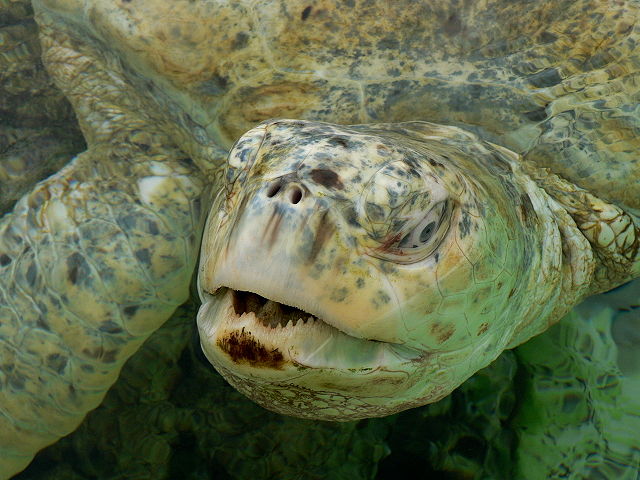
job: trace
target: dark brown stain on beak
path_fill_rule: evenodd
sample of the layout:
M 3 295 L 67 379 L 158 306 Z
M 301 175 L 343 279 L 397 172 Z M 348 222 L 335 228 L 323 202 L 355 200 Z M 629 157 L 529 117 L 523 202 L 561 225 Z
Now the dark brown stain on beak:
M 343 190 L 344 186 L 338 174 L 331 170 L 325 169 L 313 169 L 310 174 L 313 181 L 329 189 L 334 189 Z
M 231 358 L 235 363 L 242 364 L 247 364 L 257 368 L 263 368 L 282 369 L 285 362 L 283 355 L 278 349 L 269 349 L 254 338 L 252 334 L 246 331 L 243 327 L 241 331 L 234 331 L 217 341 L 217 346 Z

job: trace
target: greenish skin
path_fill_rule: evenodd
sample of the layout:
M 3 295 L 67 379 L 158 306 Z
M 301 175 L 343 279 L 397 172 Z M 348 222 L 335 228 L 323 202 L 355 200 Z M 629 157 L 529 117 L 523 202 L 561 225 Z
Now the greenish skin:
M 105 296 L 94 297 L 97 304 L 104 305 L 103 319 L 109 315 L 104 315 L 113 309 L 124 309 L 132 306 L 132 297 L 139 296 L 135 299 L 136 306 L 143 305 L 142 310 L 148 309 L 147 313 L 158 312 L 157 321 L 168 316 L 173 306 L 181 302 L 186 296 L 185 289 L 172 290 L 177 283 L 185 284 L 194 261 L 193 256 L 195 250 L 193 239 L 181 237 L 186 232 L 198 225 L 197 198 L 202 187 L 202 175 L 184 161 L 184 151 L 188 152 L 200 166 L 201 170 L 208 170 L 207 162 L 211 163 L 212 159 L 220 159 L 219 153 L 241 132 L 262 118 L 257 118 L 249 114 L 243 121 L 234 123 L 233 119 L 234 111 L 219 127 L 218 134 L 213 133 L 213 137 L 217 140 L 223 139 L 217 145 L 213 142 L 205 146 L 190 144 L 189 139 L 185 140 L 185 129 L 190 130 L 201 137 L 208 135 L 198 129 L 198 125 L 188 122 L 194 122 L 193 118 L 184 117 L 177 119 L 170 116 L 166 118 L 163 113 L 155 116 L 158 112 L 158 105 L 151 102 L 154 106 L 149 108 L 149 98 L 144 96 L 143 100 L 139 99 L 137 94 L 131 94 L 132 90 L 127 86 L 127 82 L 117 83 L 122 79 L 114 79 L 113 75 L 118 76 L 117 70 L 121 67 L 116 63 L 110 63 L 108 58 L 106 62 L 95 62 L 98 64 L 88 67 L 82 63 L 82 59 L 74 56 L 73 52 L 80 48 L 84 54 L 94 55 L 95 59 L 95 52 L 91 53 L 91 47 L 81 46 L 68 39 L 61 38 L 55 34 L 51 35 L 62 23 L 51 23 L 51 19 L 45 19 L 44 24 L 45 28 L 49 21 L 44 38 L 48 40 L 46 52 L 50 68 L 58 62 L 63 62 L 58 64 L 71 64 L 77 69 L 75 73 L 80 72 L 84 75 L 89 84 L 95 87 L 102 86 L 113 86 L 114 80 L 118 88 L 113 90 L 105 89 L 98 89 L 102 95 L 99 103 L 83 97 L 82 87 L 73 81 L 74 71 L 56 71 L 56 77 L 61 86 L 70 97 L 74 106 L 80 117 L 80 121 L 90 149 L 88 153 L 76 159 L 72 165 L 49 182 L 44 188 L 40 187 L 32 192 L 30 196 L 18 204 L 12 216 L 3 218 L 4 223 L 3 228 L 10 222 L 11 228 L 3 230 L 3 240 L 9 245 L 8 252 L 12 258 L 20 258 L 19 267 L 11 271 L 9 283 L 4 283 L 10 287 L 5 291 L 10 294 L 13 302 L 12 309 L 26 315 L 30 307 L 33 311 L 33 303 L 29 300 L 36 297 L 29 295 L 29 288 L 39 281 L 38 275 L 42 275 L 42 270 L 53 272 L 46 274 L 54 277 L 47 277 L 44 283 L 39 283 L 35 285 L 40 292 L 45 283 L 53 293 L 53 297 L 61 297 L 60 287 L 67 283 L 76 284 L 72 279 L 77 280 L 78 273 L 88 273 L 83 270 L 91 269 L 74 255 L 73 249 L 67 252 L 52 254 L 56 249 L 46 242 L 46 237 L 52 233 L 39 231 L 42 226 L 42 216 L 30 214 L 28 211 L 40 213 L 40 208 L 48 202 L 46 191 L 50 189 L 57 194 L 61 192 L 71 192 L 69 198 L 73 197 L 73 189 L 77 186 L 70 179 L 68 174 L 71 173 L 82 182 L 86 182 L 87 190 L 82 194 L 95 194 L 92 201 L 97 206 L 102 202 L 106 195 L 110 195 L 110 199 L 113 201 L 112 205 L 116 207 L 116 212 L 108 212 L 92 205 L 85 214 L 80 214 L 78 218 L 74 218 L 79 226 L 86 225 L 92 220 L 94 224 L 82 231 L 80 240 L 74 235 L 72 224 L 55 224 L 55 220 L 59 220 L 59 210 L 51 212 L 51 221 L 54 225 L 54 234 L 59 236 L 56 240 L 67 244 L 78 245 L 84 241 L 83 249 L 92 244 L 99 244 L 101 239 L 112 238 L 114 234 L 119 234 L 115 229 L 93 229 L 99 222 L 94 221 L 98 219 L 106 220 L 105 224 L 111 223 L 116 224 L 120 223 L 120 228 L 126 231 L 125 236 L 132 237 L 136 247 L 135 251 L 140 253 L 136 257 L 141 263 L 137 272 L 127 271 L 123 277 L 119 277 L 107 287 L 111 289 L 115 286 L 115 290 L 109 290 L 110 295 L 117 291 L 115 302 L 110 298 L 110 304 L 106 306 Z M 95 333 L 90 333 L 92 328 L 99 330 L 100 342 L 100 350 L 90 349 L 83 350 L 82 346 L 75 343 L 73 334 L 62 340 L 66 352 L 71 351 L 74 364 L 87 372 L 97 374 L 83 378 L 81 382 L 72 383 L 72 385 L 86 388 L 79 388 L 83 395 L 88 394 L 88 399 L 82 397 L 72 409 L 68 408 L 74 402 L 61 401 L 64 397 L 55 398 L 53 402 L 56 406 L 64 405 L 61 410 L 51 415 L 54 425 L 47 428 L 48 432 L 40 432 L 41 438 L 36 444 L 44 438 L 48 442 L 72 428 L 84 415 L 87 409 L 97 404 L 106 390 L 117 374 L 124 361 L 137 347 L 142 341 L 155 327 L 147 323 L 148 318 L 143 317 L 132 319 L 125 319 L 126 334 L 116 331 L 117 327 L 109 323 L 92 325 L 93 318 L 89 320 L 88 329 L 79 334 L 85 339 L 95 337 Z M 593 82 L 593 88 L 585 92 L 585 98 L 591 99 L 595 96 L 604 96 L 603 103 L 591 100 L 587 101 L 588 109 L 593 109 L 597 112 L 603 110 L 608 111 L 609 107 L 621 110 L 613 112 L 612 118 L 620 118 L 620 114 L 632 123 L 635 115 L 627 109 L 625 102 L 624 86 L 631 84 L 636 71 L 631 68 L 636 60 L 633 56 L 626 57 L 630 63 L 623 64 L 617 61 L 621 58 L 619 54 L 628 51 L 629 45 L 623 42 L 613 45 L 610 49 L 588 57 L 588 61 L 582 63 L 583 70 L 568 68 L 562 71 L 562 75 L 574 76 L 572 80 L 580 79 L 580 72 L 585 73 L 589 69 L 604 65 L 611 68 L 605 72 L 613 77 L 612 90 L 602 88 L 601 80 L 596 74 L 594 78 L 582 77 L 585 82 Z M 572 152 L 571 146 L 576 138 L 582 139 L 575 143 L 579 150 L 583 148 L 585 142 L 600 147 L 599 141 L 603 140 L 606 146 L 612 143 L 619 145 L 634 144 L 628 137 L 621 137 L 603 135 L 599 126 L 594 127 L 587 117 L 583 116 L 567 132 L 564 128 L 567 121 L 571 126 L 571 118 L 565 118 L 551 107 L 549 112 L 554 114 L 549 118 L 550 135 L 545 138 L 550 139 L 563 140 L 556 142 L 543 142 L 531 151 L 539 153 L 538 158 L 545 158 L 549 166 L 556 167 L 555 170 L 571 178 L 572 164 L 572 156 L 557 155 L 557 145 L 562 144 L 563 151 Z M 436 106 L 433 111 L 416 113 L 412 111 L 409 104 L 397 98 L 386 102 L 380 103 L 367 112 L 367 121 L 376 120 L 393 121 L 422 118 L 447 123 L 464 125 L 477 123 L 465 117 L 493 111 L 497 112 L 502 110 L 492 108 L 492 99 L 496 98 L 506 101 L 506 97 L 502 95 L 491 95 L 486 92 L 478 98 L 484 99 L 478 105 L 468 106 L 456 112 L 460 115 L 457 119 L 442 114 L 445 110 Z M 633 205 L 634 199 L 638 198 L 634 189 L 634 184 L 628 185 L 619 179 L 631 176 L 629 172 L 633 173 L 636 163 L 632 161 L 623 161 L 624 168 L 611 170 L 617 174 L 607 176 L 607 182 L 599 186 L 600 180 L 596 173 L 598 169 L 590 167 L 587 161 L 583 157 L 579 163 L 585 168 L 586 175 L 582 175 L 583 180 L 577 182 L 595 193 L 599 191 L 606 192 L 603 196 L 611 195 L 609 198 L 620 197 L 619 203 L 631 211 L 638 206 Z M 517 151 L 522 151 L 522 145 L 518 146 L 518 138 L 512 138 L 508 131 L 500 130 L 506 125 L 520 125 L 524 128 L 531 127 L 535 133 L 540 125 L 534 114 L 542 115 L 539 101 L 544 100 L 544 95 L 551 92 L 542 92 L 542 97 L 536 99 L 530 103 L 537 104 L 538 109 L 528 110 L 529 105 L 525 102 L 516 109 L 516 116 L 508 114 L 500 121 L 490 116 L 491 122 L 487 122 L 494 127 L 498 126 L 497 131 L 489 131 L 484 127 L 473 127 L 486 138 L 493 140 L 504 140 L 498 143 L 505 144 Z M 47 367 L 55 371 L 64 367 L 59 351 L 53 350 L 47 350 L 48 341 L 52 340 L 51 335 L 47 334 L 47 325 L 40 324 L 36 329 L 31 331 L 31 335 L 21 337 L 25 348 L 22 353 L 20 368 L 32 372 L 35 365 L 42 366 L 45 360 L 51 363 Z M 179 192 L 178 199 L 171 197 L 171 204 L 176 208 L 172 209 L 162 198 L 155 198 L 151 199 L 153 213 L 150 218 L 147 212 L 135 211 L 136 218 L 117 218 L 129 208 L 128 214 L 132 212 L 130 207 L 135 201 L 136 196 L 140 194 L 135 188 L 131 188 L 127 180 L 131 178 L 139 178 L 156 177 L 153 181 L 157 182 L 157 178 L 164 175 L 168 177 L 163 182 L 168 189 L 166 195 L 171 196 L 175 192 Z M 163 271 L 153 270 L 157 266 L 162 266 L 162 263 L 167 261 L 167 253 L 163 251 L 163 261 L 158 261 L 151 258 L 144 260 L 148 257 L 144 252 L 148 247 L 143 238 L 143 234 L 150 234 L 158 239 L 163 236 L 167 241 L 167 251 L 177 250 L 177 245 L 186 246 L 188 251 L 186 257 L 179 259 L 171 259 L 175 262 L 171 266 L 175 276 L 167 279 Z M 555 60 L 541 55 L 532 57 L 541 61 L 539 65 L 533 65 L 533 70 L 543 74 L 539 77 L 533 75 L 532 84 L 537 88 L 545 89 L 550 87 L 549 82 L 554 81 L 553 71 L 547 71 L 543 69 L 564 56 L 567 58 L 578 58 L 583 53 L 577 52 L 575 57 L 567 54 L 567 50 L 560 49 Z M 162 305 L 154 304 L 143 290 L 136 291 L 132 294 L 131 287 L 137 287 L 149 280 L 148 275 L 161 277 L 164 283 L 154 285 L 157 295 L 159 290 L 161 298 L 166 292 L 167 296 L 162 299 L 166 302 Z M 303 103 L 294 96 L 289 99 L 296 98 L 291 105 L 296 116 L 335 121 L 345 121 L 342 117 L 337 119 L 328 114 L 316 109 L 312 111 L 297 110 Z M 56 309 L 60 311 L 78 313 L 77 309 L 82 310 L 82 303 L 60 306 L 59 302 L 51 301 L 45 298 L 37 307 L 41 314 L 44 308 L 50 313 Z M 38 271 L 34 280 L 34 271 L 29 269 L 29 265 L 35 265 L 36 254 L 28 253 L 23 244 L 14 233 L 19 232 L 23 234 L 28 231 L 29 239 L 37 248 L 37 257 L 40 262 Z M 633 25 L 625 24 L 624 19 L 629 12 L 625 12 L 621 15 L 622 19 L 614 23 L 621 29 L 616 30 L 616 35 L 612 38 L 626 40 L 633 39 Z M 444 31 L 449 34 L 459 32 L 464 28 L 464 24 L 459 17 L 445 15 Z M 435 80 L 431 78 L 426 83 L 422 92 L 427 98 L 431 97 L 448 98 L 450 95 L 443 95 L 447 89 L 437 87 L 431 83 Z M 4 371 L 13 389 L 21 390 L 25 387 L 21 385 L 21 378 L 24 378 L 24 372 L 15 376 L 13 371 Z M 384 89 L 367 87 L 372 105 L 388 96 Z M 609 150 L 605 148 L 601 151 L 604 156 L 599 159 L 610 166 L 612 158 L 607 156 L 607 152 L 616 152 L 618 160 L 621 152 L 636 151 L 623 148 L 618 150 L 613 148 Z M 13 427 L 17 425 L 21 430 L 31 422 L 28 418 L 20 418 L 18 423 L 14 420 L 21 415 L 10 414 L 9 418 Z M 122 261 L 126 256 L 119 252 L 102 252 L 95 250 L 97 257 L 91 257 L 92 253 L 88 254 L 92 261 L 104 254 L 111 254 Z M 170 225 L 168 231 L 159 231 L 156 224 L 154 228 L 151 222 L 159 218 Z M 52 258 L 62 258 L 66 256 L 67 259 L 74 258 L 71 262 L 67 261 L 65 265 L 46 263 L 42 265 L 42 260 L 48 261 Z M 549 40 L 552 44 L 557 41 L 554 34 L 542 32 L 538 39 L 544 43 Z M 30 453 L 26 455 L 11 449 L 16 445 L 12 445 L 5 453 L 5 457 L 29 457 Z M 398 87 L 407 88 L 408 84 L 385 80 L 384 84 L 397 90 Z M 616 83 L 616 75 L 620 73 L 614 67 L 622 65 L 622 70 L 628 70 L 630 75 L 618 77 L 622 80 Z M 601 24 L 605 34 L 611 38 L 611 24 L 604 20 Z M 99 269 L 105 268 L 104 273 L 110 268 L 117 273 L 121 273 L 121 267 L 114 268 L 107 262 L 100 265 Z M 599 40 L 599 32 L 594 32 L 586 28 L 586 35 L 591 39 Z M 491 85 L 495 84 L 495 78 L 485 78 L 485 87 L 491 92 Z M 490 48 L 481 55 L 496 54 L 496 45 L 489 42 Z M 66 416 L 71 417 L 72 421 L 65 420 L 59 423 L 55 417 L 61 412 Z M 247 99 L 251 99 L 251 91 L 238 90 L 234 93 L 241 95 L 245 95 Z M 554 19 L 564 18 L 558 10 L 550 12 L 550 17 Z M 498 42 L 497 52 L 501 53 L 500 48 L 513 48 L 513 44 L 507 42 L 501 46 Z M 583 25 L 569 25 L 569 30 L 575 32 L 581 31 Z M 8 401 L 17 403 L 21 401 L 20 396 L 13 398 L 4 397 L 4 402 Z M 591 10 L 586 3 L 580 3 L 576 8 L 579 12 L 581 7 L 586 11 Z M 52 391 L 55 396 L 63 393 L 56 385 L 52 385 Z M 154 99 L 161 104 L 160 111 L 166 106 L 166 98 Z M 78 325 L 76 324 L 64 324 L 64 316 L 59 316 L 61 322 L 58 326 L 65 328 L 69 325 Z M 624 8 L 630 8 L 630 14 L 634 14 L 635 3 L 631 2 Z M 451 98 L 464 96 L 463 92 L 451 92 Z M 587 148 L 590 153 L 587 157 L 593 159 L 593 153 L 601 150 Z M 553 162 L 558 158 L 563 158 L 567 161 L 558 165 Z M 103 182 L 105 178 L 119 178 L 121 181 Z M 37 408 L 44 408 L 44 411 L 50 410 L 50 405 L 36 405 Z M 410 104 L 420 104 L 415 100 L 415 96 L 409 96 Z M 135 72 L 128 71 L 123 75 L 131 80 L 130 74 L 135 76 Z M 182 176 L 182 181 L 174 180 L 173 176 L 177 173 Z M 25 296 L 15 295 L 18 286 L 20 293 L 28 292 Z M 531 58 L 530 52 L 525 50 L 524 59 Z M 507 9 L 504 13 L 508 18 L 514 16 Z M 103 108 L 105 105 L 116 106 L 116 110 Z M 569 97 L 578 101 L 581 93 Z M 167 165 L 172 174 L 170 180 L 166 172 Z M 90 372 L 88 365 L 94 368 L 98 367 L 97 372 Z M 582 134 L 574 138 L 572 132 L 578 131 Z M 127 279 L 132 277 L 136 279 L 133 283 L 127 283 Z M 620 95 L 608 95 L 612 92 L 624 92 Z M 612 125 L 613 131 L 618 131 L 619 125 Z M 4 338 L 12 338 L 13 333 L 9 332 Z M 176 122 L 181 125 L 176 133 L 175 128 Z M 133 157 L 136 161 L 135 166 L 129 162 Z M 52 314 L 46 320 L 56 318 L 56 314 Z M 26 378 L 36 378 L 30 372 Z M 103 338 L 107 339 L 107 345 L 101 343 Z M 564 101 L 560 100 L 555 104 L 561 106 Z M 124 314 L 132 313 L 132 309 L 127 309 Z M 133 60 L 129 58 L 125 63 L 131 64 Z M 85 288 L 96 286 L 90 285 L 88 280 Z M 188 222 L 184 220 L 187 215 L 191 216 Z M 387 72 L 389 76 L 394 76 L 395 72 Z M 516 35 L 516 47 L 519 38 L 524 38 Z M 34 318 L 32 322 L 35 326 L 38 319 Z M 30 325 L 29 321 L 25 320 L 23 325 Z M 570 81 L 563 88 L 571 87 Z M 601 269 L 600 272 L 606 272 L 611 269 Z M 210 90 L 212 96 L 217 95 L 214 91 Z M 569 103 L 571 105 L 584 105 L 579 102 L 575 104 Z M 589 133 L 595 132 L 595 136 L 590 137 Z M 344 113 L 350 115 L 348 107 Z M 560 26 L 568 26 L 559 21 Z M 65 57 L 64 53 L 70 53 L 70 56 Z M 228 104 L 233 105 L 233 101 L 229 100 Z M 185 210 L 189 210 L 190 214 L 185 214 Z M 569 11 L 569 16 L 576 12 Z M 176 234 L 181 239 L 176 241 Z M 549 17 L 541 19 L 546 22 Z M 140 297 L 146 301 L 139 302 Z M 263 115 L 269 116 L 268 113 L 263 112 Z M 122 212 L 118 212 L 118 208 L 122 208 Z M 65 304 L 67 299 L 61 298 Z M 603 44 L 595 41 L 598 46 Z M 582 106 L 574 108 L 581 110 Z M 503 110 L 509 112 L 509 107 Z M 553 44 L 554 49 L 559 45 Z M 611 104 L 607 103 L 612 97 Z M 158 163 L 163 164 L 164 170 Z M 96 125 L 105 128 L 96 128 Z M 443 13 L 448 13 L 445 8 Z M 26 399 L 32 394 L 27 394 Z M 249 100 L 248 105 L 253 104 Z M 207 180 L 207 174 L 203 177 Z M 53 339 L 53 345 L 57 340 Z M 108 342 L 114 342 L 111 346 Z M 68 382 L 62 384 L 68 386 Z M 130 252 L 129 257 L 133 260 Z M 74 63 L 75 59 L 80 61 Z M 172 241 L 177 243 L 171 245 Z M 70 76 L 65 78 L 65 74 Z M 140 79 L 138 77 L 134 83 Z M 418 85 L 421 81 L 416 81 Z M 445 81 L 443 85 L 448 85 Z M 412 88 L 412 93 L 416 90 Z M 261 108 L 256 108 L 257 112 Z M 171 135 L 166 134 L 171 131 Z M 61 44 L 64 48 L 60 49 Z M 484 107 L 481 103 L 485 102 Z M 535 126 L 528 123 L 532 122 Z M 11 219 L 8 223 L 7 218 Z M 301 15 L 305 16 L 303 11 Z M 29 441 L 23 444 L 27 445 Z M 73 288 L 69 290 L 73 292 Z M 175 200 L 178 200 L 176 205 Z

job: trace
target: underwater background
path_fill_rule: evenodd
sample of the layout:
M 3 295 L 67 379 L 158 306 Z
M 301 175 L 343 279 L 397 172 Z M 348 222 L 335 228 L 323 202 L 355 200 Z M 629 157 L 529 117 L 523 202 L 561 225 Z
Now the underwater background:
M 91 413 L 77 431 L 45 450 L 15 479 L 353 479 L 428 478 L 437 479 L 583 478 L 604 479 L 639 479 L 640 469 L 640 281 L 636 281 L 587 301 L 546 333 L 513 351 L 508 351 L 442 401 L 385 418 L 343 423 L 330 423 L 295 419 L 266 411 L 236 392 L 213 370 L 200 351 L 195 324 L 196 304 L 186 304 L 132 357 L 100 407 Z M 27 2 L 0 2 L 0 215 L 10 210 L 14 202 L 37 181 L 56 171 L 85 146 L 70 106 L 49 80 L 40 63 L 36 31 Z
M 90 414 L 77 431 L 40 453 L 30 467 L 15 479 L 30 479 L 370 479 L 413 478 L 438 479 L 586 478 L 603 479 L 637 479 L 639 474 L 640 390 L 640 360 L 638 356 L 640 309 L 632 303 L 624 307 L 625 301 L 640 294 L 640 282 L 636 281 L 587 301 L 546 333 L 501 356 L 442 401 L 385 418 L 342 423 L 302 420 L 271 413 L 243 397 L 215 372 L 201 352 L 194 321 L 197 304 L 187 303 L 132 356 L 101 406 Z

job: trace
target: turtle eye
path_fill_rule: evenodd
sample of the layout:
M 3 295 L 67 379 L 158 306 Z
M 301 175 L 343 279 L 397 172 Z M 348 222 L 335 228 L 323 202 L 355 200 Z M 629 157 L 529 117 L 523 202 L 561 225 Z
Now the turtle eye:
M 427 243 L 432 237 L 436 230 L 437 225 L 435 220 L 428 216 L 415 228 L 398 243 L 398 248 L 418 248 L 423 244 Z
M 417 223 L 406 222 L 413 225 L 410 229 L 400 240 L 393 244 L 386 244 L 375 250 L 374 255 L 378 258 L 404 264 L 415 263 L 424 259 L 431 255 L 441 243 L 449 229 L 452 211 L 451 202 L 445 200 L 437 203 Z

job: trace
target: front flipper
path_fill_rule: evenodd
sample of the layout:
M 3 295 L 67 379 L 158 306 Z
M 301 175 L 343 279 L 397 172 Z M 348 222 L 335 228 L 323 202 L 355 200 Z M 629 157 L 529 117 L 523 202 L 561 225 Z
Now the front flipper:
M 78 114 L 89 148 L 56 174 L 39 184 L 0 220 L 0 478 L 7 478 L 24 468 L 38 450 L 75 429 L 88 411 L 97 406 L 127 360 L 147 337 L 169 317 L 178 304 L 186 301 L 202 228 L 201 201 L 205 192 L 203 173 L 161 131 L 156 122 L 147 118 L 124 82 L 103 67 L 98 60 L 85 57 L 65 37 L 53 37 L 43 28 L 46 63 Z

